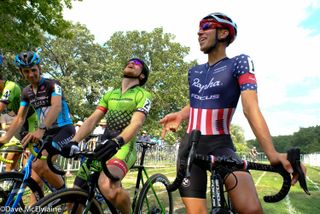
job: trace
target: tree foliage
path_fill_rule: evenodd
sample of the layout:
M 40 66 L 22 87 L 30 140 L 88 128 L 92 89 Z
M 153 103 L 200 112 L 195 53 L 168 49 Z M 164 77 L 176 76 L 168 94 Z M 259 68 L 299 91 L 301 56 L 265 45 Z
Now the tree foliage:
M 45 35 L 52 35 L 60 37 L 69 35 L 67 29 L 68 29 L 70 25 L 69 21 L 64 20 L 62 12 L 64 7 L 71 8 L 71 0 L 52 0 L 48 1 L 40 0 L 2 0 L 0 3 L 0 51 L 3 53 L 11 52 L 15 53 L 20 51 L 34 48 L 42 44 Z
M 300 128 L 298 132 L 293 133 L 293 135 L 277 136 L 272 137 L 273 143 L 278 152 L 286 152 L 289 148 L 294 147 L 298 147 L 300 148 L 302 153 L 312 153 L 319 152 L 320 150 L 320 126 L 311 126 L 313 127 L 304 128 Z M 247 143 L 258 148 L 258 144 L 257 140 L 251 140 Z
M 49 76 L 60 81 L 64 89 L 65 95 L 70 106 L 72 115 L 78 119 L 86 117 L 93 111 L 99 97 L 101 97 L 102 89 L 106 82 L 110 82 L 108 76 L 106 69 L 106 54 L 104 48 L 94 42 L 94 36 L 83 26 L 79 24 L 75 24 L 70 31 L 74 36 L 68 39 L 62 38 L 56 38 L 52 37 L 46 38 L 41 54 L 44 73 Z

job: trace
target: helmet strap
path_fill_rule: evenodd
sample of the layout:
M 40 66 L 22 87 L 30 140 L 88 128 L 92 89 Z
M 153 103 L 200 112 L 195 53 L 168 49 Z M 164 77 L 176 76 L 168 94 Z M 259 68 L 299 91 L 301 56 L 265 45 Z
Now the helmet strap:
M 138 79 L 140 75 L 139 76 L 135 76 L 123 75 L 124 78 L 134 79 Z

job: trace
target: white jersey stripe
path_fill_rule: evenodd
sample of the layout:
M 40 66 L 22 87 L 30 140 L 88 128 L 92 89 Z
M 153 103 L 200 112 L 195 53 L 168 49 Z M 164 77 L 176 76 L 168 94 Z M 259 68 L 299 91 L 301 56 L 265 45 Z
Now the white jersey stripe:
M 229 128 L 232 118 L 233 115 L 235 111 L 235 108 L 215 109 L 214 110 L 210 109 L 202 109 L 190 108 L 190 116 L 187 131 L 189 134 L 193 129 L 197 129 L 197 125 L 198 125 L 200 132 L 201 130 L 202 135 L 213 135 L 226 134 L 230 134 L 230 132 Z M 222 112 L 222 117 L 224 118 L 218 118 L 219 111 Z M 198 123 L 198 118 L 199 118 L 199 122 Z M 199 117 L 201 114 L 200 119 Z

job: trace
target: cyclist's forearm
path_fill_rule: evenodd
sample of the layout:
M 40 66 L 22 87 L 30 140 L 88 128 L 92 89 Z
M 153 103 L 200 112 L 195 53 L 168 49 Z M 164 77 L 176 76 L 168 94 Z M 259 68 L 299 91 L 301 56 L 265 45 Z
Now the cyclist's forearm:
M 72 140 L 78 142 L 80 142 L 81 141 L 91 133 L 93 132 L 96 126 L 96 125 L 104 115 L 103 111 L 97 110 L 87 118 L 82 125 Z
M 274 146 L 272 142 L 271 134 L 270 133 L 267 125 L 264 118 L 259 110 L 255 111 L 251 111 L 251 113 L 247 115 L 246 116 L 248 120 L 252 130 L 256 137 L 259 143 L 259 144 L 265 153 L 269 160 L 275 153 L 277 153 Z
M 190 109 L 190 104 L 187 105 L 182 109 L 178 112 L 180 116 L 182 119 L 183 120 L 187 120 L 189 119 Z
M 46 126 L 44 127 L 50 128 L 52 125 L 57 119 L 62 107 L 61 98 L 60 96 L 55 96 L 51 98 L 51 105 L 50 109 L 46 115 L 43 122 L 42 120 L 42 123 Z

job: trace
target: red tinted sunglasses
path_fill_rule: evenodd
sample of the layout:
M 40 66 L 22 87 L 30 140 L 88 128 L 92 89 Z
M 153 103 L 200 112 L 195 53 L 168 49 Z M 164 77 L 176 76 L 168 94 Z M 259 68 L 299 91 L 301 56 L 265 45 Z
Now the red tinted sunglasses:
M 205 31 L 211 29 L 221 28 L 222 27 L 221 24 L 217 23 L 214 19 L 203 19 L 202 21 L 201 19 L 199 26 L 199 30 L 201 30 Z
M 143 64 L 138 60 L 135 59 L 133 60 L 128 61 L 127 65 L 128 64 L 132 62 L 136 65 L 140 67 L 143 67 Z

